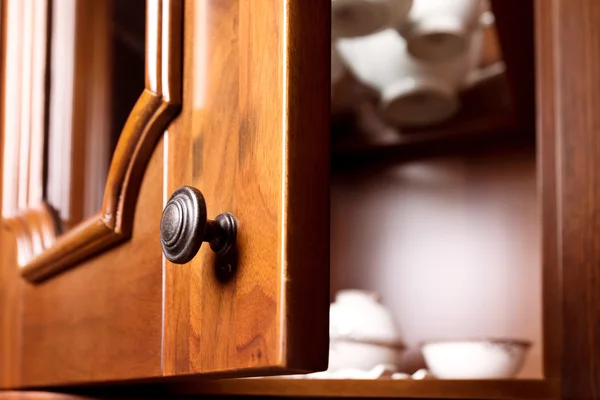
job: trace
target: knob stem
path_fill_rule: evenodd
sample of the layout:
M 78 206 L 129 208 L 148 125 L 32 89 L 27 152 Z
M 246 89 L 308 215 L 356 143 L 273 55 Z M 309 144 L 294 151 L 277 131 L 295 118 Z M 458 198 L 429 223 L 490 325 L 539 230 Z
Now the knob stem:
M 211 249 L 218 254 L 225 254 L 234 246 L 237 233 L 237 225 L 235 217 L 230 213 L 226 212 L 216 216 L 215 220 L 209 220 L 208 219 L 203 241 L 209 242 Z

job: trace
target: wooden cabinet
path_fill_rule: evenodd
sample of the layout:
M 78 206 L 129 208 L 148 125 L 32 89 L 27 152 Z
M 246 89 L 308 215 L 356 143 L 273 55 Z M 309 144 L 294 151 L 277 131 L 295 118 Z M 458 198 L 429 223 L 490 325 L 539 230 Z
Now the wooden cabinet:
M 358 86 L 330 87 L 330 1 L 288 0 L 27 0 L 2 0 L 2 145 L 0 264 L 0 398 L 89 398 L 226 395 L 494 399 L 599 399 L 598 335 L 598 153 L 598 55 L 600 4 L 594 0 L 491 1 L 498 44 L 485 56 L 493 60 L 500 54 L 505 68 L 477 88 L 460 93 L 461 111 L 446 123 L 427 128 L 398 128 L 382 120 L 372 88 Z M 329 306 L 337 291 L 349 288 L 379 291 L 397 321 L 414 365 L 424 366 L 419 345 L 432 337 L 523 336 L 533 344 L 521 375 L 511 379 L 349 379 L 332 376 L 286 376 L 326 370 L 329 356 Z M 209 220 L 226 211 L 234 216 L 237 228 L 233 250 L 221 255 L 204 242 L 189 263 L 169 262 L 161 250 L 161 234 L 182 237 L 160 225 L 170 195 L 185 185 L 201 190 Z M 9 390 L 51 389 L 65 394 Z
M 85 164 L 102 143 L 87 154 L 84 141 L 102 140 L 103 132 L 80 129 L 98 121 L 89 109 L 107 107 L 110 99 L 101 104 L 104 86 L 113 82 L 89 67 L 105 59 L 84 49 L 88 45 L 113 57 L 112 79 L 119 78 L 118 63 L 132 62 L 109 43 L 90 27 L 104 24 L 110 38 L 127 28 L 123 36 L 139 48 L 134 31 L 143 2 L 55 2 L 52 14 L 50 1 L 3 1 L 6 56 L 3 141 L 2 310 L 2 387 L 41 386 L 143 379 L 192 374 L 249 375 L 315 371 L 326 368 L 328 347 L 329 227 L 329 101 L 327 64 L 317 63 L 328 53 L 329 7 L 326 3 L 308 9 L 295 2 L 149 0 L 145 6 L 145 72 L 118 80 L 110 89 L 121 94 L 125 85 L 145 76 L 145 81 L 120 133 L 109 167 L 100 208 L 88 218 L 65 217 L 61 211 L 81 206 L 71 193 L 84 190 L 86 181 L 68 188 L 63 205 L 52 184 L 73 183 Z M 216 255 L 206 243 L 190 263 L 173 265 L 162 256 L 160 237 L 161 212 L 170 194 L 181 186 L 192 186 L 202 191 L 210 219 L 227 210 L 238 222 L 236 245 L 227 255 Z M 113 16 L 132 15 L 124 29 Z M 68 68 L 80 74 L 63 75 Z M 55 174 L 67 171 L 67 178 Z

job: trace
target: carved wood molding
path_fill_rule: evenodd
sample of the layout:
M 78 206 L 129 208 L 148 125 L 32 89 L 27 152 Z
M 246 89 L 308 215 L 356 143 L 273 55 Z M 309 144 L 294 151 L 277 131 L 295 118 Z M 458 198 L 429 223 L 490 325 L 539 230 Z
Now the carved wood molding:
M 129 116 L 121 133 L 110 167 L 106 184 L 102 208 L 100 212 L 61 235 L 49 208 L 41 200 L 35 208 L 30 205 L 14 215 L 3 211 L 4 221 L 15 230 L 19 249 L 18 263 L 23 277 L 32 282 L 38 282 L 76 265 L 86 258 L 128 239 L 132 233 L 133 218 L 139 189 L 146 165 L 159 138 L 180 109 L 182 84 L 182 0 L 148 0 L 146 22 L 146 62 L 145 87 Z M 4 178 L 12 173 L 5 163 Z

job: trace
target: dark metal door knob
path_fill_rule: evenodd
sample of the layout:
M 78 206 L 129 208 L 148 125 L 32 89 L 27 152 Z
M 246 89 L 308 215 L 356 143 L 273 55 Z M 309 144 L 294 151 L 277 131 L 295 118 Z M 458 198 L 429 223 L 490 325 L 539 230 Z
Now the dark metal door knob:
M 235 217 L 228 212 L 217 215 L 215 220 L 207 220 L 206 203 L 202 194 L 198 189 L 190 186 L 183 186 L 175 191 L 169 199 L 163 211 L 160 226 L 161 245 L 163 252 L 167 259 L 174 263 L 184 264 L 192 260 L 199 250 L 203 242 L 209 242 L 211 249 L 218 254 L 225 254 L 234 246 L 237 233 L 237 223 Z

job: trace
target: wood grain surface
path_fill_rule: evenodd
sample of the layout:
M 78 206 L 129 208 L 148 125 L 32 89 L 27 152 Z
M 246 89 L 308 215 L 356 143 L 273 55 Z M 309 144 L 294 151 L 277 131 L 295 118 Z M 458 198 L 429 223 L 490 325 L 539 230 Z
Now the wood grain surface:
M 549 370 L 552 375 L 560 374 L 563 399 L 591 399 L 600 397 L 600 274 L 600 174 L 600 138 L 598 131 L 600 124 L 600 54 L 597 49 L 600 38 L 600 3 L 594 0 L 554 0 L 550 2 L 538 0 L 538 38 L 540 46 L 538 70 L 540 87 L 538 93 L 542 106 L 538 115 L 542 145 L 551 152 L 543 160 L 543 167 L 547 173 L 543 178 L 548 197 L 554 192 L 556 200 L 548 204 L 548 212 L 555 212 L 556 224 L 549 226 L 549 247 L 556 243 L 555 248 L 547 247 L 543 256 L 559 275 L 548 278 L 561 283 L 560 303 L 547 304 L 555 310 L 549 317 L 555 319 L 562 314 L 562 326 L 550 331 L 554 337 L 549 338 L 553 344 L 562 343 L 561 356 L 554 356 L 554 362 L 560 362 L 560 370 Z
M 3 224 L 0 233 L 0 352 L 0 387 L 16 387 L 161 376 L 161 360 L 162 305 L 161 296 L 162 281 L 161 254 L 157 233 L 162 205 L 162 147 L 160 144 L 147 169 L 140 191 L 141 199 L 133 227 L 138 233 L 127 243 L 115 250 L 84 263 L 78 268 L 40 285 L 30 285 L 23 280 L 15 267 L 17 254 L 15 233 Z
M 146 169 L 131 178 L 136 186 L 141 184 L 139 213 L 133 223 L 139 234 L 118 250 L 79 265 L 80 269 L 38 286 L 29 285 L 21 278 L 17 265 L 17 240 L 24 239 L 33 243 L 38 235 L 19 234 L 15 229 L 30 230 L 38 225 L 34 209 L 29 209 L 17 218 L 25 223 L 11 224 L 3 222 L 0 237 L 0 386 L 3 388 L 159 376 L 161 369 L 161 291 L 162 285 L 161 254 L 157 235 L 161 209 L 162 146 Z M 35 186 L 41 190 L 42 180 L 39 174 L 23 173 L 21 168 L 12 169 L 12 164 L 3 161 L 3 176 L 12 181 L 8 191 L 2 193 L 3 200 L 10 199 L 12 206 L 24 208 L 37 205 L 34 190 L 29 190 L 25 202 L 19 200 L 20 175 L 24 175 L 28 187 Z M 3 98 L 3 125 L 12 128 L 3 130 L 3 156 L 13 151 L 4 145 L 8 139 L 19 138 L 18 126 L 7 124 L 6 115 L 21 112 Z M 26 2 L 10 2 L 17 15 L 22 15 L 18 8 Z M 69 250 L 77 252 L 83 244 L 77 241 Z M 19 45 L 18 37 L 10 36 Z M 3 13 L 8 2 L 3 1 Z M 4 17 L 2 27 L 7 28 Z M 33 151 L 29 156 L 37 157 Z
M 307 7 L 300 1 L 207 0 L 185 2 L 185 25 L 192 28 L 185 30 L 184 91 L 182 113 L 168 131 L 166 198 L 181 185 L 193 185 L 202 191 L 207 202 L 209 219 L 224 211 L 232 212 L 239 220 L 237 260 L 218 260 L 207 246 L 203 246 L 194 260 L 182 266 L 166 262 L 164 357 L 165 375 L 233 372 L 242 375 L 326 369 L 328 352 L 329 224 L 329 66 L 330 2 L 322 1 Z M 219 280 L 217 272 L 229 262 L 235 271 L 228 280 Z
M 33 386 L 157 377 L 161 375 L 162 297 L 162 257 L 158 234 L 162 203 L 162 174 L 163 166 L 162 147 L 160 143 L 151 159 L 143 179 L 133 227 L 135 233 L 130 240 L 113 250 L 81 263 L 77 267 L 38 285 L 29 284 L 17 276 L 18 272 L 10 262 L 3 263 L 12 284 L 11 291 L 22 291 L 20 345 L 21 364 L 13 372 L 20 376 L 19 385 Z M 2 235 L 2 257 L 11 257 L 15 250 L 8 235 Z M 15 347 L 20 341 L 13 341 Z
M 552 13 L 552 2 L 544 1 L 536 1 L 535 7 L 536 45 L 536 75 L 537 97 L 536 105 L 537 143 L 537 172 L 539 200 L 541 208 L 540 220 L 542 239 L 542 273 L 544 291 L 543 302 L 544 376 L 550 381 L 559 382 L 561 377 L 562 301 L 560 245 L 559 205 L 560 201 L 557 151 L 560 145 L 557 139 L 556 125 L 557 123 L 556 96 L 559 95 L 555 89 L 556 69 L 554 43 L 556 39 L 552 33 L 555 28 Z
M 100 233 L 88 237 L 104 238 L 104 230 L 132 238 L 114 249 L 84 260 L 80 253 L 89 251 L 90 242 L 74 240 L 82 232 L 66 233 L 63 253 L 52 255 L 62 267 L 66 261 L 78 267 L 32 285 L 17 277 L 15 231 L 2 230 L 2 285 L 10 289 L 2 292 L 2 350 L 2 387 L 33 387 L 160 378 L 185 374 L 257 375 L 289 371 L 312 371 L 326 369 L 328 352 L 329 224 L 329 39 L 330 4 L 326 1 L 308 9 L 296 1 L 215 1 L 185 1 L 185 69 L 182 77 L 175 69 L 163 70 L 159 80 L 150 79 L 140 101 L 165 106 L 152 90 L 160 90 L 168 101 L 182 94 L 169 85 L 172 80 L 184 79 L 183 114 L 177 118 L 155 150 L 150 146 L 118 145 L 109 178 L 103 212 L 81 230 Z M 174 265 L 164 262 L 159 242 L 159 223 L 163 205 L 170 191 L 184 184 L 193 185 L 205 192 L 210 217 L 227 210 L 238 217 L 239 233 L 235 257 L 217 260 L 206 245 L 188 265 Z M 158 111 L 149 120 L 154 133 L 169 122 Z M 127 124 L 139 125 L 148 120 L 135 111 Z M 170 57 L 162 50 L 146 49 L 156 57 Z M 235 270 L 228 278 L 222 274 L 228 264 Z M 126 194 L 139 184 L 139 196 Z M 41 269 L 48 262 L 35 257 Z M 143 136 L 152 132 L 128 129 Z M 149 158 L 148 168 L 137 164 Z M 172 0 L 159 5 L 183 3 Z
M 94 397 L 85 397 L 74 395 L 62 393 L 47 392 L 37 391 L 0 391 L 0 400 L 92 400 Z

